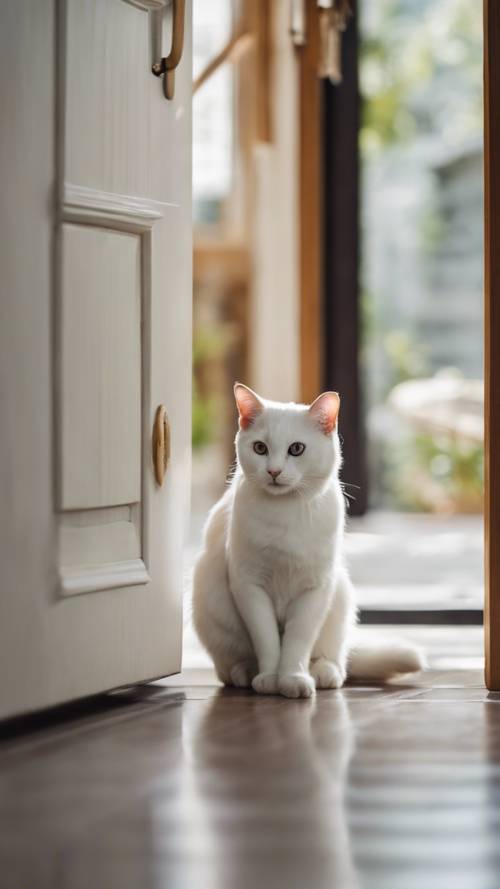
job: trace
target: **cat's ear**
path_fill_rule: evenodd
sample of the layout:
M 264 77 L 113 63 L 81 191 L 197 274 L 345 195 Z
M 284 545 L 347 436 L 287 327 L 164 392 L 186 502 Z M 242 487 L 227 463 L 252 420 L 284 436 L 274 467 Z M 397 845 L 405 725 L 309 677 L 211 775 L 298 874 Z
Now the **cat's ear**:
M 239 415 L 239 422 L 240 428 L 244 430 L 248 428 L 259 414 L 263 411 L 264 407 L 262 402 L 255 392 L 243 384 L 236 382 L 234 385 L 234 393 Z
M 314 421 L 325 435 L 331 434 L 336 426 L 340 405 L 340 398 L 337 392 L 325 392 L 318 396 L 309 408 L 309 414 Z

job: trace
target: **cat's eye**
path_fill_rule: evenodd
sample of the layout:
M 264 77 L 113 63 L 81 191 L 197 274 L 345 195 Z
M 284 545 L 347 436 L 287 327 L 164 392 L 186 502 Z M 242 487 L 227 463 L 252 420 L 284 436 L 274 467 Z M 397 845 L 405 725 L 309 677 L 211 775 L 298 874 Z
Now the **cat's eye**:
M 301 442 L 293 442 L 288 449 L 288 454 L 292 456 L 297 457 L 301 455 L 305 450 L 305 444 Z
M 254 451 L 259 455 L 264 455 L 268 453 L 268 449 L 265 443 L 261 441 L 258 441 L 254 442 L 253 447 Z

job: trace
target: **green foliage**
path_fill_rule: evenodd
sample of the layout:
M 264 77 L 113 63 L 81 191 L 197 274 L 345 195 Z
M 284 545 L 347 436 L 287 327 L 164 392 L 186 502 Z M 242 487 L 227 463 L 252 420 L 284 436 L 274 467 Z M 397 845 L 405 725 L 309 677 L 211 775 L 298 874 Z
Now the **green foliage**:
M 361 291 L 360 306 L 360 318 L 361 348 L 365 352 L 376 336 L 378 331 L 378 321 L 373 294 L 364 289 Z
M 194 331 L 193 346 L 193 364 L 195 372 L 201 368 L 203 364 L 220 358 L 223 354 L 226 346 L 227 338 L 222 327 L 205 327 L 197 326 Z
M 195 450 L 208 444 L 213 440 L 216 420 L 216 403 L 214 399 L 203 399 L 200 395 L 194 378 L 193 383 L 192 416 L 192 445 Z
M 216 436 L 220 413 L 219 397 L 215 394 L 218 388 L 217 383 L 218 375 L 212 372 L 224 359 L 230 336 L 228 330 L 222 326 L 197 325 L 194 330 L 193 347 L 193 392 L 192 415 L 192 440 L 193 448 L 201 448 L 213 441 Z
M 415 343 L 407 331 L 395 329 L 388 332 L 385 336 L 383 342 L 384 349 L 389 359 L 391 368 L 391 380 L 389 386 L 389 390 L 399 383 L 409 380 L 418 378 L 426 375 L 427 369 L 426 355 L 424 347 Z
M 360 87 L 362 102 L 360 149 L 370 188 L 378 188 L 379 176 L 385 176 L 383 186 L 391 179 L 393 169 L 399 185 L 416 171 L 430 171 L 439 151 L 455 150 L 470 139 L 479 140 L 482 128 L 482 12 L 480 0 L 360 0 Z M 375 456 L 380 465 L 379 492 L 405 508 L 428 510 L 480 510 L 482 491 L 482 446 L 456 439 L 433 435 L 407 428 L 405 434 L 385 440 L 383 457 Z M 412 313 L 403 311 L 395 302 L 394 272 L 390 268 L 385 274 L 389 292 L 362 293 L 363 362 L 365 367 L 367 400 L 370 406 L 382 405 L 391 389 L 400 382 L 430 375 L 432 364 L 427 347 L 415 340 Z M 440 250 L 447 222 L 428 194 L 422 195 L 426 210 L 413 219 L 418 256 L 423 263 Z M 385 244 L 387 258 L 379 251 L 378 260 L 390 264 L 391 244 Z M 405 250 L 404 234 L 394 233 L 394 242 Z M 365 235 L 366 244 L 374 234 L 371 228 Z M 404 279 L 400 287 L 404 295 Z
M 442 106 L 447 103 L 446 128 L 451 141 L 477 132 L 481 126 L 482 15 L 479 0 L 421 0 L 420 4 L 403 0 L 365 0 L 361 7 L 361 55 L 360 76 L 363 104 L 360 140 L 363 154 L 376 152 L 391 144 L 409 142 L 416 133 L 435 132 L 442 130 Z
M 417 510 L 478 512 L 482 507 L 483 485 L 483 449 L 480 444 L 457 439 L 450 436 L 420 433 L 407 438 L 402 444 L 394 447 L 388 457 L 387 482 L 401 507 Z
M 196 327 L 194 332 L 193 349 L 193 380 L 192 403 L 192 444 L 195 449 L 203 447 L 213 441 L 217 427 L 218 417 L 218 399 L 214 396 L 207 396 L 203 394 L 203 389 L 210 390 L 210 382 L 203 387 L 200 383 L 208 374 L 211 364 L 220 360 L 224 353 L 226 342 L 226 337 L 221 329 Z
M 442 212 L 431 203 L 426 209 L 426 211 L 421 215 L 419 229 L 419 241 L 423 251 L 427 254 L 435 254 L 439 249 L 446 232 L 446 224 Z

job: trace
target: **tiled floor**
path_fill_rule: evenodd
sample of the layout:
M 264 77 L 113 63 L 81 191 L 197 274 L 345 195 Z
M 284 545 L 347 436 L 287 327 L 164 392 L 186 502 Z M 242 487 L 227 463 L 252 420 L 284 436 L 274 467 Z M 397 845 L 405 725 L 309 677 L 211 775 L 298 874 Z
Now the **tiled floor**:
M 500 884 L 500 696 L 485 691 L 481 670 L 432 670 L 413 682 L 399 681 L 383 688 L 359 685 L 318 694 L 316 701 L 296 701 L 219 688 L 210 670 L 193 670 L 182 676 L 79 705 L 53 715 L 4 726 L 0 765 L 0 848 L 2 889 L 194 889 L 352 889 L 364 887 L 371 889 L 496 889 Z M 478 639 L 469 639 L 463 663 L 479 657 Z M 458 658 L 464 640 L 462 634 L 447 643 Z

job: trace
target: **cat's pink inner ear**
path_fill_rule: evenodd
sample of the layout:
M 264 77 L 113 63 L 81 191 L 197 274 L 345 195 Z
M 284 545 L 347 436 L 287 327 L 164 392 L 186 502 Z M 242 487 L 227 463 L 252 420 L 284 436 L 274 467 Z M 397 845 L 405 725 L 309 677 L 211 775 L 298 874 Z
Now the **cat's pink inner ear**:
M 235 383 L 234 388 L 234 393 L 238 410 L 240 428 L 244 430 L 248 428 L 263 409 L 263 404 L 255 392 L 246 386 L 240 383 Z
M 324 433 L 327 435 L 332 433 L 336 425 L 340 406 L 340 398 L 337 392 L 325 392 L 316 398 L 309 408 L 309 413 L 311 417 Z

